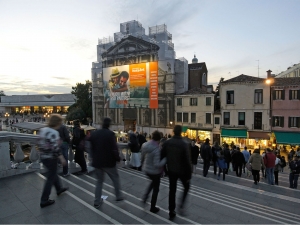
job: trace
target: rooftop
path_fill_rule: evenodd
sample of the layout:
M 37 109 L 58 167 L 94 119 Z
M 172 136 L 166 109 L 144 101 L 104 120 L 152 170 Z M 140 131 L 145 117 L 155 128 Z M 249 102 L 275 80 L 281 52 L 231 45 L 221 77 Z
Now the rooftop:
M 267 79 L 265 78 L 263 78 L 255 77 L 247 75 L 242 74 L 238 76 L 230 79 L 228 80 L 223 81 L 222 83 L 229 83 L 244 82 L 263 82 Z
M 294 85 L 300 85 L 300 77 L 289 77 L 285 78 L 275 78 L 274 80 L 274 84 L 273 82 L 272 86 L 279 86 Z
M 206 89 L 206 87 L 204 88 L 200 88 L 196 87 L 198 88 L 193 88 L 178 95 L 191 95 L 206 94 L 212 94 L 212 92 L 208 92 Z

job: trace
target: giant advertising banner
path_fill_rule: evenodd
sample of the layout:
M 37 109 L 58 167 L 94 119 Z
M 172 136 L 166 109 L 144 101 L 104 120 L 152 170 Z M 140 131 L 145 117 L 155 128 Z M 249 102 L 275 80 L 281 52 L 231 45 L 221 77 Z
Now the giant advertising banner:
M 143 108 L 158 108 L 158 62 L 150 62 L 148 63 L 143 63 L 127 65 L 111 67 L 103 69 L 103 80 L 105 103 L 105 108 L 128 108 L 132 107 Z

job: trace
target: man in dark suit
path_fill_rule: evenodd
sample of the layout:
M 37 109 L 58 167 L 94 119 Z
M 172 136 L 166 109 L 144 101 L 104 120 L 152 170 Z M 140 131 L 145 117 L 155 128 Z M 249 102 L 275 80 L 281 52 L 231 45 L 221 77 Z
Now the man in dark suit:
M 102 125 L 102 129 L 93 132 L 88 139 L 91 145 L 92 165 L 95 169 L 97 177 L 97 181 L 95 190 L 95 194 L 94 207 L 98 209 L 101 205 L 102 201 L 101 197 L 102 193 L 102 188 L 104 177 L 104 172 L 108 174 L 112 181 L 115 189 L 116 201 L 122 201 L 123 199 L 121 191 L 121 188 L 119 176 L 116 164 L 116 162 L 120 162 L 118 147 L 116 141 L 115 133 L 109 130 L 111 119 L 109 118 L 104 118 Z
M 162 147 L 162 151 L 161 156 L 162 158 L 166 157 L 167 161 L 168 168 L 169 182 L 169 216 L 172 220 L 176 215 L 175 209 L 176 205 L 176 196 L 177 180 L 180 179 L 184 188 L 183 194 L 181 200 L 180 209 L 183 214 L 184 205 L 186 197 L 190 187 L 190 182 L 192 170 L 191 167 L 191 161 L 188 144 L 183 140 L 181 136 L 182 128 L 180 125 L 176 125 L 173 130 L 174 134 L 172 138 L 165 141 Z

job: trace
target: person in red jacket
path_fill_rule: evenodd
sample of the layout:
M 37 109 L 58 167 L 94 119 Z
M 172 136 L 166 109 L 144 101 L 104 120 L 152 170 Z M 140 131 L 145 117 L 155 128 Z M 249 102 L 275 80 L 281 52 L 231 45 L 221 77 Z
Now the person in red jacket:
M 266 174 L 268 182 L 268 184 L 273 185 L 274 185 L 274 170 L 275 166 L 276 156 L 272 151 L 270 148 L 266 148 L 267 151 L 263 159 L 264 159 L 264 163 L 266 168 Z

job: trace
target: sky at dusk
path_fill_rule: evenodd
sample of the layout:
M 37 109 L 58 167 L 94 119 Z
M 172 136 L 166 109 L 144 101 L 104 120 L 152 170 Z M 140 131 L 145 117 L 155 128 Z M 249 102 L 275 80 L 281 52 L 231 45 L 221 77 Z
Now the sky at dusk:
M 276 74 L 287 69 L 287 67 L 300 62 L 300 0 L 294 0 L 195 0 L 141 0 L 123 0 L 117 1 L 107 0 L 0 0 L 0 90 L 4 91 L 6 95 L 25 94 L 70 93 L 71 87 L 91 79 L 91 72 L 92 62 L 96 61 L 96 48 L 99 38 L 111 36 L 120 29 L 120 23 L 137 19 L 143 25 L 148 35 L 148 27 L 166 23 L 168 31 L 172 34 L 177 58 L 184 57 L 191 63 L 194 53 L 200 62 L 206 62 L 208 70 L 208 83 L 216 85 L 221 77 L 229 79 L 240 74 L 255 76 L 266 77 L 266 71 L 270 69 Z

